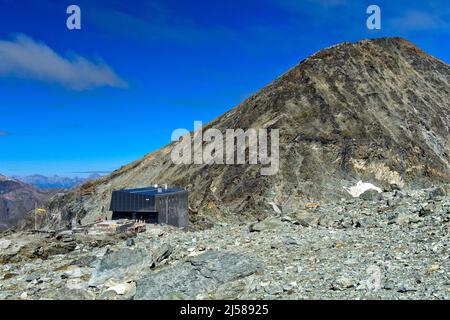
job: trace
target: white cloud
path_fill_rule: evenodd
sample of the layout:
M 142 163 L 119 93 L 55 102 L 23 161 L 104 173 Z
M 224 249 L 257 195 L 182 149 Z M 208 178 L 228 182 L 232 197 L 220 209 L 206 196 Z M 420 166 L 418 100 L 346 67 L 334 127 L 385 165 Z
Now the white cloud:
M 102 62 L 92 62 L 81 56 L 77 55 L 70 59 L 60 55 L 43 43 L 38 42 L 23 34 L 19 34 L 10 40 L 0 40 L 0 76 L 13 76 L 60 84 L 68 88 L 76 90 L 84 90 L 102 86 L 121 87 L 125 87 L 126 83 L 118 77 L 115 73 L 109 66 Z
M 9 135 L 8 132 L 0 130 L 0 137 Z

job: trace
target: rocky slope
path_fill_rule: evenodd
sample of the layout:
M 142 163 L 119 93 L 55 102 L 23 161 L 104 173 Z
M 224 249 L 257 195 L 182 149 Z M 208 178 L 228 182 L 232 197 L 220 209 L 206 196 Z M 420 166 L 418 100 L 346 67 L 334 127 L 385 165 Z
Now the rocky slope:
M 195 226 L 208 225 L 216 221 L 244 220 L 254 216 L 263 217 L 273 213 L 273 202 L 286 213 L 294 212 L 304 203 L 312 200 L 339 199 L 347 194 L 342 187 L 352 185 L 360 179 L 387 189 L 392 185 L 403 187 L 425 186 L 450 180 L 450 68 L 448 64 L 427 54 L 408 41 L 400 38 L 382 38 L 354 43 L 345 43 L 325 49 L 313 55 L 231 110 L 208 124 L 204 129 L 267 128 L 280 130 L 280 168 L 278 174 L 271 176 L 260 176 L 260 165 L 174 165 L 170 158 L 173 143 L 144 157 L 94 182 L 87 183 L 67 195 L 55 198 L 48 204 L 49 214 L 45 224 L 51 227 L 74 216 L 84 217 L 84 222 L 92 221 L 97 215 L 106 215 L 112 189 L 149 186 L 156 183 L 187 187 L 190 193 L 191 220 Z
M 47 199 L 56 192 L 56 190 L 48 191 L 40 190 L 23 182 L 0 175 L 0 231 L 8 228 L 14 225 L 26 215 L 29 211 L 39 207 Z
M 331 203 L 300 206 L 296 213 L 272 216 L 258 223 L 220 223 L 206 230 L 185 231 L 167 226 L 148 226 L 146 233 L 134 234 L 99 235 L 91 231 L 86 234 L 67 231 L 49 234 L 15 233 L 0 237 L 0 299 L 415 299 L 449 299 L 449 277 L 450 185 L 430 189 L 376 193 L 368 192 L 358 199 L 348 199 Z

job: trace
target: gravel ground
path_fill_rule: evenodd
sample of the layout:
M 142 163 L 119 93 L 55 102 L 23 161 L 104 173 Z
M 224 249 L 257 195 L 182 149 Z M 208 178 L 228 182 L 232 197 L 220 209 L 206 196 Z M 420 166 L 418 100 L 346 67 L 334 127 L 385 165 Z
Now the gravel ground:
M 320 204 L 308 204 L 294 214 L 274 216 L 260 222 L 235 224 L 219 224 L 207 230 L 187 232 L 167 226 L 148 226 L 147 231 L 138 235 L 66 234 L 55 236 L 20 233 L 3 236 L 0 241 L 0 299 L 248 299 L 448 299 L 450 286 L 449 269 L 449 232 L 450 198 L 445 188 L 364 194 L 360 199 L 344 199 L 338 203 Z

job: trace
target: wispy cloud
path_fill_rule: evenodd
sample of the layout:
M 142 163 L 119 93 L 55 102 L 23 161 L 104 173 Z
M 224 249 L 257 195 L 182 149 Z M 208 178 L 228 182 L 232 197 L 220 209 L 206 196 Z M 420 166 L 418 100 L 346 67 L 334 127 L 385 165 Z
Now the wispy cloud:
M 8 132 L 0 130 L 0 137 L 8 136 L 10 134 Z
M 390 21 L 393 27 L 402 31 L 418 31 L 437 30 L 437 29 L 441 30 L 446 29 L 450 27 L 449 23 L 448 23 L 436 13 L 432 14 L 424 11 L 416 11 L 412 10 L 405 13 L 405 14 L 397 18 L 394 18 Z
M 79 55 L 75 54 L 73 58 L 63 57 L 42 42 L 38 42 L 23 34 L 15 35 L 11 40 L 0 40 L 0 76 L 13 76 L 32 79 L 52 83 L 57 83 L 71 89 L 78 90 L 83 90 L 101 86 L 120 87 L 125 87 L 126 83 L 116 75 L 116 74 L 105 62 L 93 62 Z

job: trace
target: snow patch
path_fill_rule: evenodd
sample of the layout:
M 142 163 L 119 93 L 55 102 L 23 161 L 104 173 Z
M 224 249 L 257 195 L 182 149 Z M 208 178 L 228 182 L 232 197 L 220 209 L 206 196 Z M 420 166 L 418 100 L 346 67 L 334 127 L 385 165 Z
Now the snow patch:
M 369 190 L 375 190 L 379 193 L 383 192 L 382 191 L 381 189 L 370 183 L 363 183 L 362 181 L 358 181 L 358 183 L 354 186 L 347 188 L 348 187 L 343 187 L 349 194 L 356 198 L 357 197 L 358 197 L 365 192 Z

